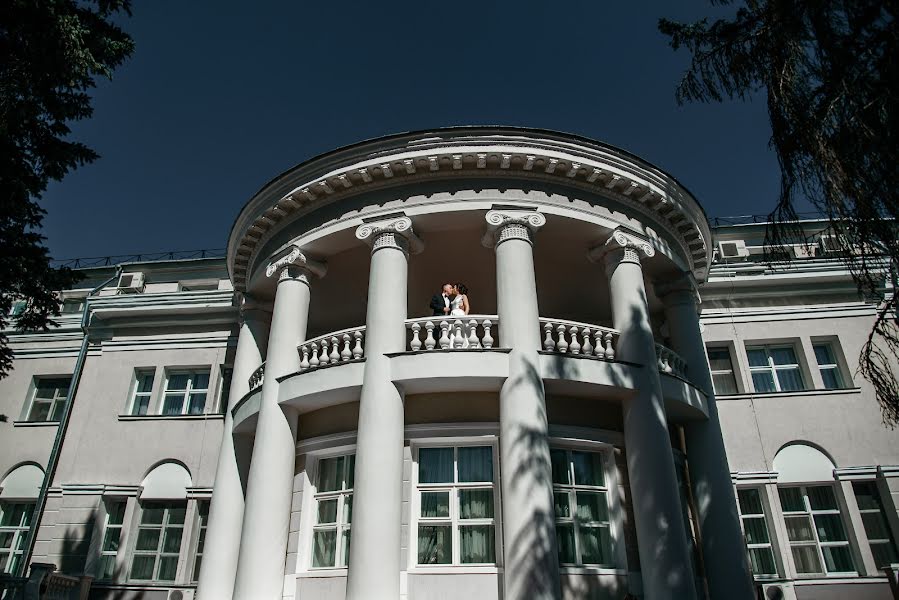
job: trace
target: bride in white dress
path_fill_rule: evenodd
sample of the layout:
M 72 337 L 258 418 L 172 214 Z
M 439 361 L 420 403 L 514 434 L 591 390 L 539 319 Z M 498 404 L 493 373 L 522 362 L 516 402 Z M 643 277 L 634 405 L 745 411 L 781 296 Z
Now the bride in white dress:
M 467 294 L 468 288 L 464 284 L 458 283 L 453 286 L 453 292 L 455 295 L 451 303 L 449 316 L 458 318 L 463 317 L 469 314 L 470 308 Z M 456 337 L 461 335 L 462 339 L 461 348 L 469 348 L 469 327 L 467 321 L 463 319 L 460 330 L 452 321 L 450 327 L 451 347 L 457 347 Z

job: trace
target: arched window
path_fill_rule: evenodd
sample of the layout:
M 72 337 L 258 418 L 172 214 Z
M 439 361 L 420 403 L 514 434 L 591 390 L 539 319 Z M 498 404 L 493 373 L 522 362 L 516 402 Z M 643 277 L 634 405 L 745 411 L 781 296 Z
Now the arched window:
M 0 483 L 0 534 L 0 573 L 14 573 L 21 560 L 25 537 L 32 522 L 34 507 L 43 482 L 44 472 L 39 466 L 32 464 L 23 464 L 12 470 Z

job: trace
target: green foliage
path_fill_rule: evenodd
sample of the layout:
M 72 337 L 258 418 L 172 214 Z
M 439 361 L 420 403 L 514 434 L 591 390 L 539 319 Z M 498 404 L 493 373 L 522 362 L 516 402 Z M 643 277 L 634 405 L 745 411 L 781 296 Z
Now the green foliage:
M 57 292 L 72 286 L 79 277 L 69 269 L 53 269 L 40 230 L 45 212 L 37 203 L 51 180 L 61 180 L 70 170 L 99 158 L 97 154 L 85 145 L 68 139 L 70 122 L 88 118 L 92 113 L 90 91 L 98 76 L 106 77 L 132 53 L 133 41 L 111 20 L 119 11 L 130 15 L 130 0 L 4 0 L 0 5 L 0 249 L 0 377 L 6 376 L 12 365 L 12 356 L 4 330 L 11 324 L 20 330 L 46 330 L 60 313 Z M 19 314 L 9 317 L 13 305 L 25 305 Z
M 660 19 L 659 28 L 675 49 L 686 48 L 693 60 L 677 90 L 677 100 L 705 102 L 747 98 L 762 91 L 766 96 L 772 131 L 771 145 L 776 153 L 782 173 L 780 194 L 767 235 L 767 246 L 774 251 L 800 235 L 796 203 L 807 200 L 830 220 L 830 227 L 844 246 L 847 264 L 862 295 L 880 301 L 878 317 L 860 356 L 860 372 L 873 384 L 887 425 L 899 425 L 899 385 L 896 370 L 899 360 L 899 328 L 896 321 L 899 298 L 883 294 L 888 278 L 899 272 L 899 232 L 895 223 L 899 206 L 899 114 L 899 30 L 896 20 L 899 4 L 894 0 L 745 0 L 732 18 L 686 24 Z

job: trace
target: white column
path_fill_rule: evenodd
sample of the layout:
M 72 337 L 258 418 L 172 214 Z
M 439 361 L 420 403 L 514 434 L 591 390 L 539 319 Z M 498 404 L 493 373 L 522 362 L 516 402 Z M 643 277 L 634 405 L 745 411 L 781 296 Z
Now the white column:
M 279 275 L 272 316 L 264 380 L 251 463 L 247 481 L 247 490 L 237 569 L 233 597 L 238 600 L 274 600 L 282 597 L 282 592 L 294 473 L 297 417 L 296 411 L 278 404 L 278 378 L 299 370 L 298 344 L 305 340 L 310 298 L 310 281 L 313 275 L 323 276 L 325 267 L 306 258 L 295 246 L 288 255 L 268 266 L 267 276 Z
M 412 222 L 407 216 L 363 225 L 356 230 L 357 238 L 372 243 L 365 340 L 365 365 L 358 420 L 354 482 L 353 517 L 346 594 L 347 600 L 397 600 L 400 595 L 400 570 L 403 447 L 404 443 L 404 400 L 401 391 L 392 383 L 388 353 L 404 351 L 406 338 L 408 251 L 420 251 L 421 243 L 411 230 Z
M 655 285 L 657 294 L 663 301 L 672 349 L 682 357 L 687 364 L 687 377 L 707 395 L 708 421 L 688 423 L 684 428 L 690 477 L 696 504 L 705 573 L 711 600 L 746 599 L 754 597 L 753 582 L 740 525 L 740 521 L 717 410 L 713 387 L 704 344 L 701 335 L 695 287 L 689 277 L 685 275 L 678 280 Z
M 500 391 L 500 438 L 504 587 L 504 600 L 557 599 L 561 597 L 552 490 L 552 482 L 544 388 L 539 369 L 540 329 L 532 244 L 533 233 L 546 222 L 544 215 L 536 212 L 505 210 L 492 210 L 485 215 L 491 229 L 484 241 L 496 247 L 497 301 L 501 345 L 512 350 L 509 355 L 509 374 Z
M 251 440 L 245 435 L 238 436 L 232 433 L 233 423 L 232 410 L 235 404 L 249 392 L 249 378 L 262 363 L 266 345 L 271 314 L 254 305 L 249 298 L 244 298 L 240 315 L 241 319 L 237 345 L 234 357 L 229 397 L 231 402 L 225 409 L 223 433 L 212 497 L 209 510 L 204 555 L 198 582 L 198 598 L 231 600 L 237 566 L 244 510 L 244 494 L 242 480 L 246 477 L 252 450 Z
M 696 598 L 690 548 L 685 527 L 656 358 L 655 344 L 651 328 L 640 256 L 652 257 L 655 251 L 649 243 L 634 235 L 616 230 L 606 243 L 590 252 L 591 259 L 603 258 L 609 282 L 614 327 L 620 332 L 615 359 L 640 365 L 642 372 L 637 382 L 636 395 L 625 401 L 623 407 L 625 448 L 645 599 L 650 600 L 691 600 Z

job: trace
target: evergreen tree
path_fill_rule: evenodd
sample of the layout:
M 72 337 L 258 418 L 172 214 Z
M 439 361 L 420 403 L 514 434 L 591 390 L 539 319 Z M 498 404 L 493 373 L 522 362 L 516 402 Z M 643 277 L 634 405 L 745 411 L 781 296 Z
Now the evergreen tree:
M 780 164 L 781 184 L 778 201 L 770 216 L 766 242 L 769 260 L 782 260 L 786 255 L 784 245 L 801 235 L 796 206 L 808 201 L 829 220 L 830 233 L 836 235 L 860 294 L 879 303 L 878 316 L 859 358 L 860 373 L 873 384 L 886 425 L 899 425 L 899 328 L 897 324 L 897 295 L 883 292 L 896 288 L 896 274 L 899 269 L 899 233 L 896 223 L 899 201 L 899 130 L 896 119 L 899 106 L 899 31 L 896 21 L 899 4 L 894 0 L 744 0 L 731 18 L 684 23 L 660 19 L 659 28 L 674 49 L 687 48 L 693 60 L 677 89 L 678 101 L 720 102 L 726 98 L 744 100 L 758 93 L 765 93 L 772 131 L 770 143 Z M 731 0 L 712 0 L 716 4 L 731 4 Z
M 0 377 L 7 375 L 12 366 L 12 354 L 4 331 L 11 323 L 17 330 L 46 330 L 60 313 L 58 291 L 71 287 L 78 279 L 77 274 L 66 268 L 53 268 L 40 230 L 45 212 L 38 203 L 51 180 L 59 181 L 72 169 L 95 160 L 99 156 L 85 145 L 69 139 L 69 123 L 90 117 L 92 113 L 90 91 L 98 76 L 110 78 L 113 70 L 131 54 L 134 42 L 111 20 L 119 13 L 130 14 L 130 0 L 4 0 L 0 5 Z

